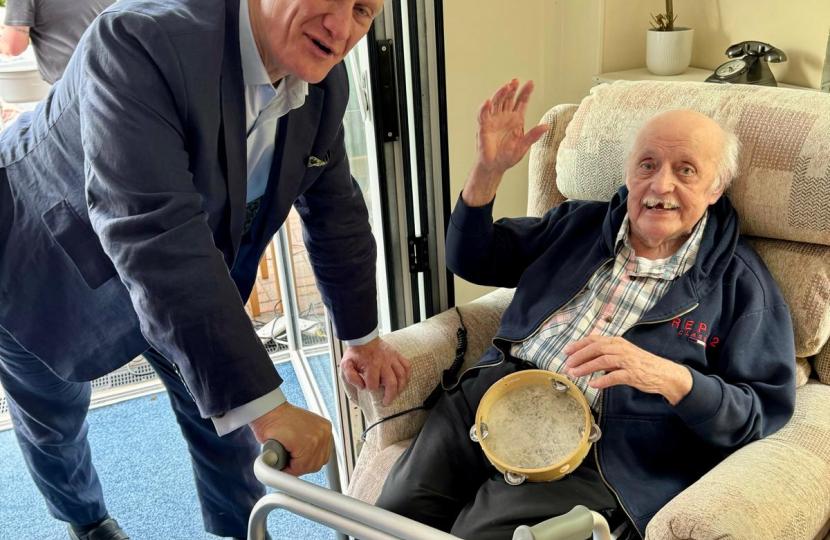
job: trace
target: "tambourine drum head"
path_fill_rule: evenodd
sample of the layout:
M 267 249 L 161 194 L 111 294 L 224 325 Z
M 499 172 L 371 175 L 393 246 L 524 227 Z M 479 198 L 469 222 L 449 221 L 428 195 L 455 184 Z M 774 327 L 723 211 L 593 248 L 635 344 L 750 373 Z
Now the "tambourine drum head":
M 550 385 L 528 385 L 510 390 L 494 403 L 486 416 L 481 418 L 488 428 L 486 444 L 491 454 L 500 461 L 520 469 L 542 469 L 566 460 L 582 442 L 585 424 L 585 411 L 578 401 L 565 392 L 559 392 Z
M 505 475 L 506 483 L 517 485 L 525 481 L 536 482 L 553 482 L 577 468 L 589 451 L 592 443 L 600 438 L 601 432 L 593 420 L 590 407 L 580 389 L 565 376 L 543 370 L 522 370 L 506 376 L 493 384 L 483 396 L 476 412 L 476 422 L 470 429 L 470 438 L 479 443 L 488 460 Z

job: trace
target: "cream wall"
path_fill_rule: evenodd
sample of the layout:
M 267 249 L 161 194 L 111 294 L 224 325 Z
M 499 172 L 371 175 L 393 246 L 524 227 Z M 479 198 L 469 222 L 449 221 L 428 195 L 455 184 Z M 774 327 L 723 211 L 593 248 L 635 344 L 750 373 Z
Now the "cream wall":
M 448 125 L 451 197 L 453 206 L 475 157 L 477 116 L 478 107 L 499 87 L 515 77 L 522 81 L 533 78 L 537 86 L 527 114 L 528 123 L 538 122 L 546 109 L 544 97 L 546 91 L 545 20 L 550 9 L 551 0 L 522 0 L 508 4 L 501 0 L 454 0 L 444 3 Z M 497 196 L 494 213 L 496 217 L 525 215 L 527 199 L 527 158 L 505 175 Z M 470 284 L 455 277 L 455 297 L 458 305 L 474 299 L 492 289 Z
M 713 69 L 727 60 L 724 52 L 728 46 L 740 41 L 755 40 L 769 43 L 783 50 L 788 56 L 788 62 L 769 65 L 779 82 L 813 88 L 819 88 L 830 23 L 830 0 L 674 0 L 674 12 L 678 16 L 676 24 L 695 28 L 692 66 Z M 665 11 L 665 2 L 661 0 L 604 0 L 605 6 L 604 17 L 603 70 L 609 72 L 645 66 L 645 32 L 651 15 Z
M 603 41 L 604 2 L 600 0 L 558 0 L 553 2 L 552 15 L 546 28 L 545 50 L 548 60 L 545 73 L 547 93 L 546 97 L 548 108 L 560 103 L 579 103 L 588 93 L 593 83 L 591 77 L 602 70 L 600 52 Z

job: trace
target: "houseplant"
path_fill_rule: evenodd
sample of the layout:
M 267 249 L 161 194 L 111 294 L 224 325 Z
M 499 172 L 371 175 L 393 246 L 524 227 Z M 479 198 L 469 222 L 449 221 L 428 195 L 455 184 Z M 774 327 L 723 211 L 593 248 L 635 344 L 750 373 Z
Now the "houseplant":
M 646 59 L 647 67 L 652 74 L 666 76 L 682 74 L 688 67 L 691 60 L 693 37 L 693 28 L 674 26 L 676 16 L 673 9 L 673 0 L 666 0 L 666 14 L 652 15 L 651 27 L 647 31 L 647 44 Z

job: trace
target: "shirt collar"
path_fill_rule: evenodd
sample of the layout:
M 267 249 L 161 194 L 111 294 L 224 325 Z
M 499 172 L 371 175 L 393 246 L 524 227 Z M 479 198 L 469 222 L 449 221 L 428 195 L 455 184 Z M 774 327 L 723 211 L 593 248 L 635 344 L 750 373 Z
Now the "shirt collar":
M 707 209 L 702 217 L 694 227 L 690 236 L 678 250 L 669 258 L 657 260 L 652 260 L 641 257 L 633 257 L 635 263 L 630 275 L 638 277 L 650 277 L 668 280 L 672 280 L 684 274 L 695 263 L 705 227 L 708 221 L 709 209 Z M 626 214 L 617 236 L 615 245 L 617 254 L 624 250 L 630 250 L 632 256 L 634 252 L 630 242 L 630 222 L 628 214 Z

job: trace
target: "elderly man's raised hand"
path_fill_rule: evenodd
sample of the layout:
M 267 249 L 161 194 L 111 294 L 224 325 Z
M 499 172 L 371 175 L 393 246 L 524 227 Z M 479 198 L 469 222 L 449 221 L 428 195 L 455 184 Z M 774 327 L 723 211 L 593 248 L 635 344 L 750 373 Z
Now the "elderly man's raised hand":
M 634 387 L 644 392 L 663 395 L 671 405 L 675 405 L 692 390 L 692 375 L 688 369 L 676 363 L 650 353 L 638 347 L 621 337 L 595 336 L 587 337 L 566 346 L 563 350 L 569 357 L 566 364 L 565 374 L 574 377 L 586 376 L 598 371 L 603 371 L 607 373 L 590 381 L 589 386 L 600 389 L 622 384 Z
M 548 125 L 538 125 L 525 134 L 525 117 L 529 99 L 534 87 L 533 82 L 529 80 L 519 91 L 519 82 L 515 79 L 496 91 L 494 95 L 481 105 L 478 116 L 477 153 L 475 162 L 462 194 L 463 201 L 470 206 L 479 206 L 489 203 L 493 198 L 504 173 L 519 162 L 525 155 L 531 146 L 549 129 Z
M 341 362 L 341 367 L 344 376 L 348 382 L 360 390 L 376 390 L 380 385 L 384 387 L 383 405 L 388 406 L 397 395 L 404 390 L 410 379 L 411 375 L 409 362 L 393 347 L 380 338 L 376 338 L 365 345 L 350 347 L 345 353 Z

